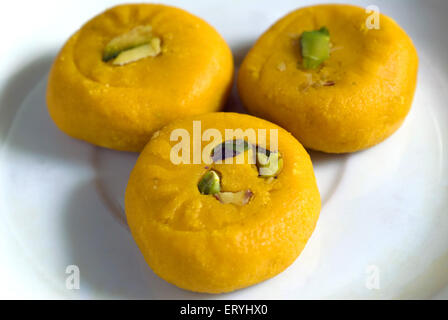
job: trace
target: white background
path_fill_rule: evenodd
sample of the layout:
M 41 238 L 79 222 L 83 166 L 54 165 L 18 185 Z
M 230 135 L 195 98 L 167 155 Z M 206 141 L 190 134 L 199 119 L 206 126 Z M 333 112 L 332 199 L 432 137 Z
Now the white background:
M 296 264 L 281 276 L 262 284 L 222 298 L 416 298 L 447 297 L 447 243 L 447 182 L 435 178 L 442 174 L 446 175 L 448 64 L 447 57 L 448 3 L 444 1 L 396 1 L 346 1 L 364 6 L 377 5 L 382 12 L 393 17 L 412 37 L 422 59 L 418 91 L 412 113 L 402 129 L 385 143 L 371 150 L 348 157 L 332 158 L 312 153 L 320 188 L 326 203 L 318 227 L 306 251 Z M 120 1 L 67 0 L 63 1 L 40 0 L 36 1 L 0 1 L 0 147 L 10 133 L 9 144 L 2 147 L 3 156 L 0 168 L 6 178 L 0 181 L 0 198 L 5 200 L 0 207 L 0 298 L 196 298 L 221 298 L 216 296 L 192 295 L 158 281 L 156 289 L 164 294 L 159 295 L 143 291 L 139 294 L 132 294 L 132 287 L 124 285 L 111 286 L 115 291 L 93 286 L 76 293 L 63 291 L 64 270 L 53 276 L 45 263 L 53 252 L 58 252 L 56 239 L 65 235 L 45 213 L 38 215 L 39 209 L 54 210 L 57 200 L 47 195 L 75 181 L 36 181 L 52 175 L 46 171 L 40 176 L 35 172 L 41 170 L 39 157 L 27 154 L 26 158 L 12 157 L 10 150 L 18 134 L 39 121 L 48 126 L 41 114 L 36 114 L 36 120 L 30 119 L 30 101 L 24 103 L 23 111 L 10 134 L 14 116 L 26 97 L 39 82 L 42 90 L 52 60 L 67 38 L 88 19 Z M 237 66 L 257 37 L 279 18 L 293 9 L 317 2 L 313 1 L 224 0 L 220 1 L 201 0 L 197 1 L 160 1 L 181 7 L 205 19 L 220 32 L 232 48 Z M 105 164 L 102 171 L 113 165 L 122 165 L 127 169 L 117 175 L 123 180 L 135 157 L 131 155 L 117 155 L 112 152 L 98 151 Z M 382 273 L 382 290 L 369 292 L 364 286 L 365 269 L 370 263 L 378 264 Z M 53 163 L 60 174 L 89 175 L 91 169 L 67 167 L 60 163 Z M 89 147 L 72 141 L 61 134 L 60 143 L 78 151 L 82 160 Z M 6 204 L 13 196 L 20 202 L 27 202 L 29 210 L 15 215 L 15 208 Z M 35 230 L 28 220 L 37 219 L 36 224 L 62 234 L 46 236 L 47 230 Z M 23 184 L 26 180 L 31 189 L 37 192 L 34 200 Z M 52 128 L 43 128 L 53 135 L 60 135 Z M 331 183 L 338 178 L 337 188 Z M 393 200 L 391 194 L 403 198 Z M 349 207 L 344 199 L 351 199 Z M 36 90 L 34 96 L 42 98 Z M 387 164 L 377 165 L 385 160 Z M 50 257 L 57 260 L 59 255 Z

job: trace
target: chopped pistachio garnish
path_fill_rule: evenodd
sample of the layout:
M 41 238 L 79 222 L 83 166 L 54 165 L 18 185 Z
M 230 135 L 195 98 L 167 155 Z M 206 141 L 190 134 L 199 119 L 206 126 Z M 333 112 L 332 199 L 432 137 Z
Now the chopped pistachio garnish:
M 271 152 L 268 150 L 257 150 L 257 165 L 260 177 L 267 178 L 274 177 L 278 175 L 281 171 L 283 167 L 283 158 L 279 152 Z
M 121 65 L 132 62 L 151 56 L 154 57 L 161 53 L 161 39 L 153 35 L 151 26 L 138 26 L 130 31 L 114 38 L 107 44 L 103 52 L 103 61 L 106 62 L 115 59 L 113 63 L 116 65 Z
M 281 171 L 283 167 L 283 159 L 281 155 L 278 151 L 271 151 L 251 144 L 243 140 L 230 140 L 222 143 L 213 149 L 211 155 L 214 161 L 223 160 L 229 157 L 235 157 L 246 151 L 250 148 L 256 148 L 256 166 L 260 177 L 267 179 L 275 179 Z M 198 184 L 198 188 L 201 194 L 208 195 L 212 195 L 223 204 L 234 204 L 240 206 L 244 206 L 251 200 L 254 195 L 252 191 L 248 190 L 236 192 L 221 192 L 220 179 L 218 173 L 213 170 L 210 170 L 202 177 Z
M 245 190 L 247 191 L 233 192 L 222 192 L 215 194 L 215 196 L 221 203 L 226 204 L 234 204 L 239 206 L 243 206 L 249 203 L 254 194 L 251 190 Z
M 201 179 L 198 184 L 198 188 L 201 194 L 208 195 L 213 195 L 219 193 L 221 188 L 220 185 L 220 178 L 218 174 L 215 171 L 211 170 L 206 173 Z
M 247 141 L 243 140 L 233 140 L 229 141 L 226 141 L 215 147 L 212 151 L 211 156 L 213 161 L 215 162 L 224 160 L 228 158 L 232 158 L 237 156 L 242 153 L 248 150 L 250 145 Z
M 311 31 L 307 31 L 303 32 L 300 39 L 301 49 L 303 61 L 303 67 L 306 69 L 315 69 L 319 67 L 322 63 L 330 57 L 330 38 L 328 29 L 325 27 L 320 28 L 322 29 Z
M 132 49 L 121 52 L 116 59 L 113 60 L 113 64 L 122 66 L 123 65 L 137 61 L 144 58 L 157 56 L 161 52 L 160 42 L 160 38 L 152 38 L 151 43 L 136 47 Z

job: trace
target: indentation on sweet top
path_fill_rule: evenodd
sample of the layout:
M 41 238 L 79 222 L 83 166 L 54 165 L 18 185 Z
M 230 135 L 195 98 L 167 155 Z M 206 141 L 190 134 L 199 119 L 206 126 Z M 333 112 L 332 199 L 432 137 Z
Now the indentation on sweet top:
M 249 202 L 253 196 L 253 193 L 250 189 L 242 191 L 234 192 L 221 192 L 221 174 L 215 170 L 210 170 L 204 174 L 198 184 L 198 189 L 202 195 L 212 195 L 219 201 L 224 204 L 232 204 L 240 206 L 243 206 L 249 203 Z
M 253 161 L 254 166 L 258 173 L 258 177 L 266 179 L 268 184 L 279 175 L 283 167 L 283 158 L 279 151 L 272 151 L 250 143 L 244 140 L 230 140 L 222 143 L 217 146 L 212 150 L 211 155 L 213 161 L 212 166 L 217 163 L 222 163 L 222 161 L 230 158 L 234 158 L 246 152 L 248 153 L 247 161 Z M 213 168 L 207 167 L 207 172 L 203 175 L 198 183 L 198 190 L 203 195 L 211 195 L 224 204 L 233 204 L 241 206 L 247 205 L 255 194 L 250 189 L 234 192 L 222 191 L 221 182 L 221 178 L 222 174 Z
M 318 59 L 316 55 L 316 62 L 322 62 L 314 68 L 306 68 L 307 61 L 304 56 L 305 42 L 305 35 L 311 32 L 320 33 L 322 24 L 317 23 L 304 28 L 306 30 L 293 31 L 295 27 L 297 29 L 301 27 L 293 25 L 283 32 L 282 38 L 289 42 L 288 47 L 292 49 L 294 57 L 297 57 L 296 63 L 296 70 L 299 70 L 303 75 L 303 79 L 298 84 L 298 90 L 302 92 L 312 88 L 332 87 L 343 82 L 346 71 L 353 65 L 359 65 L 366 39 L 363 37 L 358 41 L 353 41 L 353 38 L 359 36 L 359 32 L 355 25 L 347 25 L 345 31 L 341 29 L 341 24 L 338 22 L 323 22 L 323 24 L 329 23 L 328 30 L 329 38 L 325 36 L 325 31 L 322 37 L 322 42 L 327 59 Z M 274 62 L 279 70 L 282 69 L 279 65 L 286 60 L 287 65 L 291 63 L 286 56 L 280 56 L 282 57 Z M 313 49 L 312 40 L 308 44 L 308 50 Z M 313 30 L 314 27 L 316 31 L 306 31 Z M 313 63 L 311 58 L 311 65 Z
M 152 28 L 149 24 L 145 26 L 138 26 L 126 33 L 120 35 L 110 40 L 104 49 L 102 58 L 104 62 L 112 62 L 113 65 L 122 66 L 145 58 L 158 56 L 161 52 L 161 39 L 154 35 Z
M 249 152 L 248 160 L 251 164 L 255 164 L 259 174 L 259 177 L 268 178 L 277 176 L 283 168 L 283 158 L 279 151 L 272 151 L 257 145 L 252 144 L 244 140 L 239 139 L 226 141 L 213 148 L 211 155 L 213 163 L 222 163 L 225 159 L 234 158 L 245 152 Z

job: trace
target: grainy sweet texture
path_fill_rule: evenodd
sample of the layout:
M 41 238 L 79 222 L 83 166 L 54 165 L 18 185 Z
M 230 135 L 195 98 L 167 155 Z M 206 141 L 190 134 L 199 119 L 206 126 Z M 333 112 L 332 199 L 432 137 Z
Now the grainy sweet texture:
M 140 151 L 148 141 L 154 131 L 177 118 L 221 110 L 224 104 L 233 80 L 233 58 L 229 48 L 221 36 L 207 23 L 183 10 L 163 5 L 140 4 L 138 5 L 123 5 L 112 8 L 89 21 L 69 39 L 57 57 L 50 73 L 47 92 L 47 102 L 50 115 L 59 128 L 71 136 L 103 147 L 128 151 Z M 144 30 L 151 30 L 155 39 L 160 39 L 161 52 L 156 54 L 142 52 L 150 46 L 147 44 L 128 52 L 117 61 L 102 61 L 111 58 L 111 53 L 104 51 L 113 38 L 129 33 L 139 27 Z M 151 42 L 152 46 L 160 44 Z
M 153 137 L 141 154 L 131 175 L 126 192 L 125 202 L 127 218 L 132 233 L 146 260 L 155 273 L 172 284 L 191 291 L 214 293 L 228 292 L 249 286 L 273 277 L 288 267 L 300 254 L 316 226 L 321 206 L 320 197 L 309 155 L 297 140 L 285 130 L 267 121 L 246 115 L 230 113 L 211 113 L 205 115 L 176 121 L 165 127 Z M 180 128 L 188 130 L 193 144 L 193 120 L 200 120 L 203 132 L 211 127 L 218 130 L 224 138 L 225 129 L 278 129 L 278 149 L 284 161 L 281 171 L 276 178 L 267 179 L 260 176 L 257 167 L 247 161 L 240 164 L 184 164 L 174 165 L 170 159 L 170 151 L 178 142 L 169 141 L 172 131 Z M 212 195 L 201 194 L 197 184 L 211 168 L 220 173 L 221 192 L 249 192 L 249 201 L 238 204 L 221 201 Z M 207 142 L 202 145 L 202 152 L 211 142 Z M 250 149 L 238 156 L 247 157 Z M 245 139 L 242 132 L 235 139 Z M 215 147 L 223 141 L 213 141 Z
M 239 72 L 238 87 L 242 101 L 251 113 L 279 124 L 293 134 L 305 147 L 330 153 L 341 153 L 352 152 L 368 148 L 384 140 L 399 128 L 410 109 L 416 85 L 418 66 L 418 56 L 411 40 L 403 30 L 389 17 L 381 14 L 379 29 L 369 29 L 366 25 L 367 14 L 364 8 L 347 5 L 319 5 L 299 9 L 287 15 L 276 23 L 258 40 L 245 59 Z M 323 27 L 328 28 L 331 44 L 330 57 L 314 70 L 304 70 L 301 56 L 300 37 L 304 31 L 318 30 Z

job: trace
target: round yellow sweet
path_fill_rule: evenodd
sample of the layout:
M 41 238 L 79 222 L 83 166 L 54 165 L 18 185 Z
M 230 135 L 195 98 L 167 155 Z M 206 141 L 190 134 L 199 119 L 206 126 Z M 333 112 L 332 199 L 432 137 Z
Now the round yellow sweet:
M 70 38 L 56 58 L 49 77 L 47 93 L 47 102 L 50 115 L 60 129 L 73 137 L 84 140 L 99 146 L 126 151 L 140 151 L 148 141 L 154 131 L 173 120 L 178 118 L 220 110 L 225 102 L 233 80 L 233 59 L 230 49 L 224 40 L 211 26 L 201 19 L 183 10 L 165 5 L 140 4 L 136 5 L 123 5 L 112 8 L 92 19 Z M 116 37 L 129 32 L 137 27 L 150 25 L 154 33 L 161 41 L 161 53 L 154 57 L 148 57 L 126 65 L 118 66 L 102 60 L 103 52 L 107 44 Z
M 340 153 L 353 152 L 370 147 L 384 140 L 399 128 L 410 109 L 416 85 L 418 65 L 418 56 L 411 40 L 395 21 L 384 15 L 379 15 L 379 29 L 375 29 L 375 17 L 363 8 L 347 5 L 318 5 L 300 9 L 289 14 L 276 23 L 258 40 L 245 59 L 239 72 L 238 86 L 241 99 L 251 113 L 274 122 L 289 130 L 305 147 L 329 153 Z M 332 46 L 330 56 L 317 70 L 309 70 L 302 67 L 300 40 L 302 32 L 320 29 L 325 26 L 329 31 Z
M 321 204 L 310 157 L 298 141 L 289 133 L 270 122 L 247 115 L 231 113 L 212 113 L 196 117 L 175 121 L 156 133 L 141 154 L 131 174 L 126 192 L 125 203 L 128 222 L 134 238 L 150 267 L 163 279 L 181 288 L 197 292 L 214 293 L 228 292 L 252 285 L 277 275 L 290 265 L 300 254 L 316 226 Z M 173 130 L 184 129 L 190 134 L 189 142 L 193 148 L 193 121 L 200 121 L 203 133 L 212 128 L 219 131 L 224 139 L 204 142 L 199 150 L 210 153 L 209 146 L 213 147 L 225 140 L 225 130 L 240 128 L 235 134 L 235 139 L 245 139 L 248 128 L 257 131 L 257 141 L 247 138 L 248 143 L 256 143 L 261 139 L 257 129 L 267 129 L 267 147 L 271 146 L 270 129 L 278 129 L 278 149 L 284 160 L 283 169 L 276 179 L 266 179 L 258 177 L 258 171 L 247 160 L 241 164 L 207 164 L 204 160 L 196 164 L 173 164 L 170 157 L 171 150 L 179 141 L 170 141 Z M 221 174 L 222 190 L 231 192 L 251 189 L 253 196 L 247 205 L 222 204 L 214 196 L 200 194 L 197 183 L 212 166 Z

